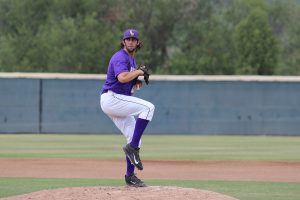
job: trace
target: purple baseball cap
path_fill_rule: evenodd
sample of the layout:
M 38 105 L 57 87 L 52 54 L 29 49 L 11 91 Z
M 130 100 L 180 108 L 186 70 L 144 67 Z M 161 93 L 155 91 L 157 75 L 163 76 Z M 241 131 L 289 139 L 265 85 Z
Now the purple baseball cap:
M 133 29 L 127 29 L 123 34 L 123 40 L 129 38 L 134 38 L 138 40 L 139 40 L 139 34 L 137 30 Z

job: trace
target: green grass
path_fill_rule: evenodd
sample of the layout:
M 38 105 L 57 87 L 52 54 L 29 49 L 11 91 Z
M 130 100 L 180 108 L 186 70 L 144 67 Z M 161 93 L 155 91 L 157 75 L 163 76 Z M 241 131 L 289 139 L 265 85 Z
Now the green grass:
M 144 135 L 142 145 L 142 154 L 144 160 L 252 160 L 263 160 L 300 161 L 300 137 L 242 136 L 213 136 L 153 135 Z M 42 134 L 6 134 L 0 136 L 0 158 L 76 158 L 111 159 L 123 159 L 124 155 L 121 148 L 125 141 L 123 135 L 64 135 Z M 189 181 L 167 180 L 145 180 L 150 185 L 162 185 L 197 188 L 210 190 L 236 197 L 243 200 L 275 200 L 279 199 L 292 200 L 298 200 L 300 195 L 300 183 L 282 183 L 260 182 L 234 181 Z M 0 179 L 0 197 L 22 194 L 40 190 L 66 187 L 89 186 L 124 186 L 124 180 L 77 179 L 49 179 L 27 178 L 6 178 L 4 177 Z
M 171 135 L 167 136 L 153 135 L 143 135 L 142 149 L 143 159 L 160 160 L 275 160 L 300 161 L 300 137 L 281 137 L 259 136 L 193 136 Z M 20 134 L 10 135 L 0 135 L 0 158 L 85 158 L 108 159 L 123 159 L 124 156 L 121 148 L 125 141 L 124 137 L 121 135 L 68 135 Z
M 213 191 L 232 196 L 244 200 L 248 200 L 252 199 L 259 200 L 298 200 L 300 195 L 300 184 L 296 183 L 281 183 L 259 182 L 230 181 L 195 181 L 161 180 L 146 180 L 148 185 L 173 186 L 181 187 L 196 188 Z M 91 186 L 124 186 L 123 180 L 111 180 L 89 179 L 49 179 L 27 178 L 0 178 L 0 198 L 3 197 L 27 193 L 42 190 L 68 187 Z

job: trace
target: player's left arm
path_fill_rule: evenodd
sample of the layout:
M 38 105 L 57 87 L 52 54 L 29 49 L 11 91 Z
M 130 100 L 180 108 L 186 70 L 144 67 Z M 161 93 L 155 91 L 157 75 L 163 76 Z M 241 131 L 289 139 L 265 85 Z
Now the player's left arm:
M 139 76 L 145 75 L 144 74 L 144 72 L 142 70 L 138 69 L 130 72 L 124 72 L 120 73 L 117 77 L 118 81 L 122 83 L 126 83 L 133 80 Z

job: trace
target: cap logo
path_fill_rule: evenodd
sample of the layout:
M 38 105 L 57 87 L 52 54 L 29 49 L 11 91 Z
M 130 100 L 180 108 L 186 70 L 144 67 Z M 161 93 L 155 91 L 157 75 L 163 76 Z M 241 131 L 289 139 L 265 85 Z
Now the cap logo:
M 130 32 L 130 36 L 134 36 L 134 32 L 132 30 L 128 31 Z

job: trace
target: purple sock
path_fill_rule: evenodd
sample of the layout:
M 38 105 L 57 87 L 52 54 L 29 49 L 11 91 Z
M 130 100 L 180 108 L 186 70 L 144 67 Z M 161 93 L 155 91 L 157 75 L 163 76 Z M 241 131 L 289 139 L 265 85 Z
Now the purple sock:
M 134 172 L 134 165 L 132 165 L 130 161 L 126 155 L 127 167 L 126 176 L 129 176 L 133 174 Z
M 133 148 L 138 148 L 139 143 L 143 133 L 149 121 L 144 119 L 138 118 L 136 121 L 134 132 L 132 140 L 130 144 Z

